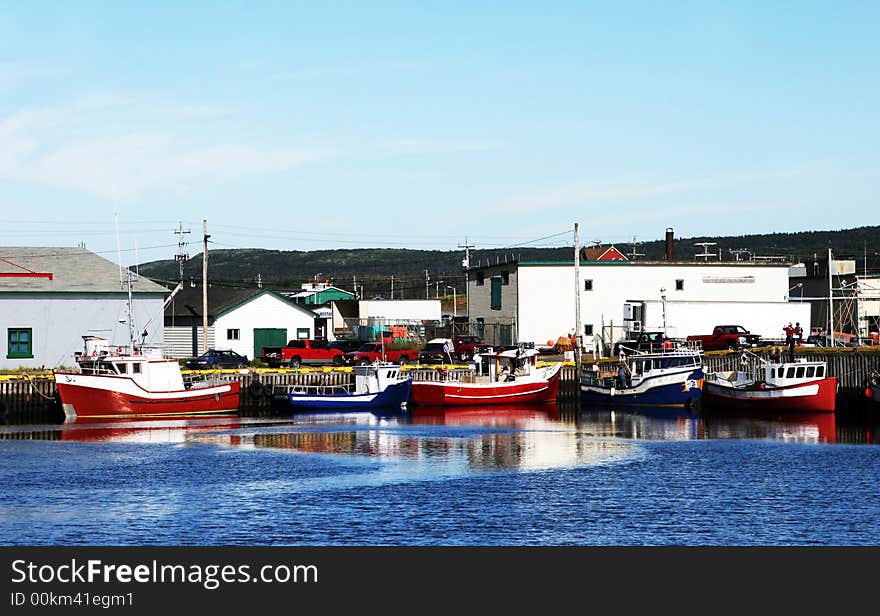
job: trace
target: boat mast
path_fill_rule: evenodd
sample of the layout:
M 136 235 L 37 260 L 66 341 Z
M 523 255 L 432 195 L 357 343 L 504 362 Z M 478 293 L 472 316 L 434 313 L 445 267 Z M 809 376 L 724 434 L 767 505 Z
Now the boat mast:
M 127 296 L 126 317 L 129 333 L 130 352 L 134 352 L 134 348 L 136 343 L 136 334 L 133 321 L 133 311 L 132 304 L 133 300 L 132 293 L 132 274 L 131 270 L 127 268 L 123 268 L 121 257 L 121 251 L 118 227 L 118 210 L 114 212 L 118 264 L 120 277 L 120 284 L 127 288 Z M 123 272 L 126 278 L 123 281 Z
M 208 252 L 208 240 L 210 236 L 207 232 L 207 220 L 203 218 L 203 246 L 202 291 L 203 325 L 203 352 L 207 352 L 208 348 L 208 313 L 207 290 L 207 274 Z
M 581 315 L 580 292 L 579 253 L 579 226 L 577 222 L 574 225 L 574 254 L 575 298 L 575 319 L 574 354 L 577 378 L 580 378 L 581 362 L 580 345 L 581 331 Z

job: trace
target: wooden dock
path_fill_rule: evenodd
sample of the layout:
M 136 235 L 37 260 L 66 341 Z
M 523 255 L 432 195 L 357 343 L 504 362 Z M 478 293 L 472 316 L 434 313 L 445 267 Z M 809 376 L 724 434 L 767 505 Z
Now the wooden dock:
M 52 419 L 52 415 L 61 411 L 57 401 L 55 384 L 51 374 L 35 375 L 18 375 L 3 375 L 0 379 L 0 422 L 44 422 Z M 796 357 L 828 362 L 828 374 L 839 378 L 838 408 L 844 409 L 864 405 L 866 401 L 864 394 L 866 379 L 873 369 L 880 371 L 880 348 L 868 348 L 855 349 L 804 349 L 796 351 Z M 241 408 L 269 410 L 273 389 L 294 385 L 345 385 L 353 382 L 353 372 L 349 369 L 328 369 L 295 370 L 252 370 L 245 373 L 233 373 L 242 385 Z M 741 364 L 741 354 L 735 352 L 715 352 L 705 354 L 706 371 L 728 371 L 740 369 L 755 370 L 756 362 Z M 558 398 L 560 403 L 576 404 L 579 399 L 578 380 L 575 367 L 569 363 L 561 368 Z M 442 377 L 437 368 L 414 368 L 407 371 L 416 379 L 436 380 Z M 763 349 L 755 354 L 767 358 L 773 349 Z

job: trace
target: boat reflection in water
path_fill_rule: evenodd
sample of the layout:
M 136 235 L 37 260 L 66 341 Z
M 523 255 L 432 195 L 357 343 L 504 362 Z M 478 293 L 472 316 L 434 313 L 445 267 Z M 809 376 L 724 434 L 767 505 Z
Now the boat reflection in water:
M 595 436 L 653 440 L 736 439 L 762 439 L 806 443 L 838 443 L 836 420 L 834 413 L 804 413 L 782 412 L 778 413 L 735 411 L 693 413 L 685 410 L 628 407 L 620 409 L 584 409 L 578 416 L 576 422 L 581 429 L 586 429 Z
M 419 408 L 394 417 L 363 413 L 324 415 L 314 415 L 310 418 L 321 423 L 301 425 L 307 416 L 298 416 L 301 426 L 297 430 L 273 429 L 251 435 L 253 446 L 293 450 L 299 452 L 361 456 L 366 459 L 416 464 L 407 471 L 414 477 L 419 475 L 446 476 L 475 471 L 536 470 L 612 462 L 629 458 L 637 451 L 633 445 L 584 437 L 561 423 L 555 403 L 536 405 Z
M 206 432 L 234 430 L 240 427 L 240 417 L 236 414 L 207 416 L 203 415 L 181 416 L 166 419 L 150 418 L 80 418 L 60 424 L 42 425 L 38 426 L 24 425 L 11 427 L 0 434 L 0 438 L 11 440 L 49 440 L 79 442 L 138 443 L 184 443 L 192 440 L 195 435 Z M 226 440 L 227 444 L 235 445 L 238 438 L 230 434 Z

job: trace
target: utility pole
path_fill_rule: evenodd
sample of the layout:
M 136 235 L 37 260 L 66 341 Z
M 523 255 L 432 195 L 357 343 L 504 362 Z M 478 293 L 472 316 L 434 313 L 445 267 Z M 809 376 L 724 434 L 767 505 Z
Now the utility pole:
M 574 229 L 574 259 L 575 291 L 575 347 L 574 352 L 576 371 L 576 382 L 579 383 L 581 375 L 581 346 L 580 342 L 582 329 L 581 324 L 581 309 L 580 296 L 581 296 L 579 267 L 580 263 L 579 254 L 579 224 L 575 222 Z
M 458 245 L 458 248 L 463 248 L 465 251 L 465 256 L 462 262 L 463 269 L 465 270 L 465 279 L 466 301 L 466 308 L 468 317 L 468 321 L 470 321 L 469 304 L 469 285 L 468 272 L 470 261 L 469 254 L 469 250 L 476 246 L 468 244 L 468 239 L 466 235 L 465 242 L 463 245 Z
M 178 237 L 178 251 L 174 258 L 178 262 L 179 268 L 179 282 L 183 282 L 184 272 L 184 263 L 190 256 L 185 252 L 186 242 L 183 236 L 190 233 L 189 229 L 184 230 L 182 226 L 182 221 L 180 221 L 178 229 L 174 232 Z
M 832 252 L 829 246 L 828 253 L 828 259 L 829 301 L 829 319 L 830 329 L 829 333 L 830 337 L 830 346 L 835 347 L 834 322 L 833 299 L 833 287 L 832 282 L 833 278 L 832 267 Z
M 393 300 L 394 298 L 394 275 L 392 275 L 391 278 L 391 292 L 390 299 Z
M 358 296 L 358 291 L 356 278 L 356 274 L 354 275 L 353 276 L 353 286 L 354 292 L 356 299 Z
M 203 218 L 203 253 L 202 284 L 203 290 L 202 294 L 203 314 L 203 344 L 205 353 L 208 349 L 208 306 L 207 283 L 208 259 L 208 240 L 210 236 L 207 231 L 207 220 Z
M 425 273 L 426 295 L 426 299 L 429 299 L 429 284 L 430 278 L 428 269 L 425 269 Z

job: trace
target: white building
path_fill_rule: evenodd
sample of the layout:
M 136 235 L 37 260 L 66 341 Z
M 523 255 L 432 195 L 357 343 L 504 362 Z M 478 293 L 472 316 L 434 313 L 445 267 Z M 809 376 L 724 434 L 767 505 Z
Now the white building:
M 394 322 L 439 321 L 441 317 L 441 303 L 439 299 L 429 300 L 359 300 L 359 319 L 382 319 L 390 323 Z
M 75 366 L 73 353 L 83 350 L 83 335 L 106 337 L 113 345 L 126 345 L 130 342 L 127 286 L 123 288 L 118 265 L 83 248 L 0 247 L 0 369 Z M 145 344 L 161 346 L 164 342 L 161 313 L 164 300 L 171 292 L 144 277 L 133 282 L 132 291 L 133 323 L 139 336 L 146 329 Z
M 789 302 L 789 266 L 785 264 L 761 264 L 738 262 L 669 262 L 591 261 L 580 265 L 580 296 L 582 332 L 587 338 L 599 333 L 608 342 L 619 339 L 628 331 L 665 329 L 671 337 L 684 337 L 694 334 L 709 334 L 715 324 L 737 324 L 768 338 L 781 338 L 783 326 L 789 322 L 810 323 L 810 305 Z M 540 345 L 571 334 L 575 327 L 574 262 L 513 262 L 468 270 L 470 320 L 480 323 L 489 330 L 501 328 L 502 339 L 494 342 L 530 341 Z
M 880 276 L 865 275 L 858 277 L 858 316 L 859 328 L 861 337 L 874 340 L 880 330 Z
M 315 313 L 294 301 L 268 289 L 245 289 L 208 286 L 208 348 L 232 350 L 251 359 L 258 358 L 263 347 L 284 346 L 290 339 L 311 339 L 315 337 Z M 202 292 L 200 287 L 188 287 L 180 292 L 165 311 L 166 348 L 171 357 L 180 358 L 192 357 L 205 351 L 203 339 Z

